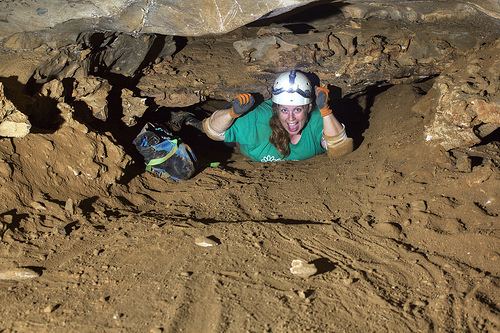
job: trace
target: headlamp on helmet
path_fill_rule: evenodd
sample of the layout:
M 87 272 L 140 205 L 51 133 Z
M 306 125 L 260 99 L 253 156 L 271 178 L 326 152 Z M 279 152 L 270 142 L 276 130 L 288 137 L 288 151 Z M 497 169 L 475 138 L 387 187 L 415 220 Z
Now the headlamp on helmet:
M 312 87 L 310 82 L 304 74 L 295 70 L 291 70 L 280 74 L 275 81 L 272 90 L 272 100 L 275 104 L 296 106 L 305 105 L 311 103 L 312 93 Z

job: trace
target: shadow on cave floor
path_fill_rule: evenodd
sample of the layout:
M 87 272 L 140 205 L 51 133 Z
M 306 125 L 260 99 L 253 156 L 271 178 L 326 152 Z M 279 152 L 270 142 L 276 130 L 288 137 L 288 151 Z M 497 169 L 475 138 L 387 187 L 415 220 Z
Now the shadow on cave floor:
M 331 0 L 322 0 L 307 4 L 306 4 L 276 16 L 270 17 L 265 16 L 258 20 L 248 24 L 247 27 L 261 27 L 268 26 L 272 24 L 279 24 L 290 30 L 295 34 L 303 34 L 315 29 L 312 25 L 308 25 L 323 19 L 328 19 L 334 16 L 341 14 L 340 8 L 349 4 L 348 3 L 341 1 L 332 2 Z
M 218 162 L 223 163 L 229 160 L 233 151 L 233 145 L 228 144 L 211 140 L 203 133 L 199 130 L 193 127 L 184 124 L 179 131 L 172 131 L 175 136 L 177 136 L 193 150 L 199 163 L 200 168 L 204 168 L 213 162 Z M 159 124 L 171 129 L 170 122 L 172 113 L 181 111 L 185 111 L 193 114 L 197 119 L 201 120 L 210 115 L 201 105 L 194 105 L 194 106 L 179 108 L 172 108 L 160 107 L 156 109 L 152 108 L 145 113 L 141 120 L 141 125 L 137 127 L 139 131 L 146 122 L 151 122 Z M 213 103 L 218 101 L 209 101 Z
M 0 77 L 0 81 L 4 87 L 4 93 L 7 99 L 11 101 L 14 106 L 22 113 L 27 116 L 31 126 L 30 133 L 40 133 L 44 134 L 53 133 L 59 129 L 64 121 L 58 108 L 57 107 L 57 100 L 37 94 L 30 94 L 28 87 L 19 81 L 17 76 L 10 76 L 8 77 Z
M 369 121 L 371 109 L 374 103 L 376 96 L 382 93 L 391 87 L 393 85 L 388 85 L 386 86 L 369 88 L 364 94 L 354 97 L 347 96 L 341 99 L 341 93 L 339 89 L 329 87 L 330 89 L 330 104 L 336 118 L 345 125 L 347 135 L 353 139 L 354 143 L 354 149 L 357 149 L 362 143 L 364 139 L 364 134 L 370 125 Z

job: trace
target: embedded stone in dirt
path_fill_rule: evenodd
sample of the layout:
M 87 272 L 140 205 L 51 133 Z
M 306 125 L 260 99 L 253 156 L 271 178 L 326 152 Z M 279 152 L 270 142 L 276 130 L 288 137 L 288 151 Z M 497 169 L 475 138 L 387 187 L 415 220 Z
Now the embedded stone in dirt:
M 65 204 L 65 208 L 64 206 L 65 211 L 72 215 L 74 214 L 74 203 L 72 199 L 70 198 L 68 198 Z
M 385 222 L 387 223 L 377 223 L 373 225 L 373 228 L 377 231 L 382 234 L 386 237 L 392 238 L 396 238 L 400 236 L 401 232 L 401 228 L 398 224 L 390 222 Z
M 17 138 L 26 136 L 30 132 L 31 126 L 26 115 L 19 111 L 9 99 L 5 96 L 4 91 L 4 87 L 2 83 L 0 83 L 0 137 L 15 137 Z
M 135 97 L 133 92 L 128 89 L 123 89 L 121 93 L 123 113 L 124 115 L 121 119 L 127 127 L 133 126 L 137 123 L 137 119 L 142 117 L 147 108 L 146 102 L 146 98 Z
M 31 279 L 39 277 L 40 275 L 39 273 L 31 269 L 25 268 L 12 268 L 14 269 L 9 269 L 1 270 L 0 273 L 0 280 L 13 280 L 15 281 Z
M 216 246 L 220 244 L 220 241 L 213 236 L 205 237 L 200 237 L 202 236 L 195 238 L 195 244 L 202 247 L 211 247 Z
M 292 260 L 290 271 L 293 274 L 303 278 L 308 278 L 316 274 L 318 271 L 317 267 L 313 264 L 308 263 L 305 261 L 301 259 L 294 259 L 296 260 Z
M 51 313 L 53 312 L 61 306 L 61 304 L 49 304 L 51 305 L 47 305 L 43 310 L 44 313 Z
M 413 211 L 417 211 L 424 212 L 427 210 L 427 205 L 426 201 L 422 200 L 416 200 L 418 201 L 413 201 L 410 205 L 410 206 Z

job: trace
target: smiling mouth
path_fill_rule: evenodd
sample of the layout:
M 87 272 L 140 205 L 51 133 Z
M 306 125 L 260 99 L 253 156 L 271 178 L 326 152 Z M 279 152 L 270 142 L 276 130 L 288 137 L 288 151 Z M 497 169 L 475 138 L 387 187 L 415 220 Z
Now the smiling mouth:
M 299 122 L 290 122 L 292 123 L 287 123 L 288 131 L 291 132 L 297 132 L 299 129 Z

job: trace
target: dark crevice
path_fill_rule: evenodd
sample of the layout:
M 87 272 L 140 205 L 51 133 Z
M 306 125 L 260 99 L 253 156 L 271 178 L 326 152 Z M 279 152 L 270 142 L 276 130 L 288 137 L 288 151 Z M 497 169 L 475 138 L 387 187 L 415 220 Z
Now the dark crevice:
M 12 76 L 8 77 L 0 77 L 0 81 L 4 86 L 4 91 L 5 95 L 21 113 L 27 116 L 31 126 L 30 133 L 41 133 L 45 134 L 49 133 L 53 133 L 58 130 L 64 121 L 59 110 L 57 108 L 57 101 L 49 97 L 29 93 L 29 86 L 20 83 L 17 76 Z M 40 84 L 38 88 L 39 91 Z
M 481 142 L 481 145 L 484 145 L 495 142 L 500 142 L 500 128 L 498 128 L 483 138 Z
M 367 89 L 364 94 L 355 98 L 351 96 L 345 96 L 344 98 L 340 98 L 340 89 L 334 87 L 330 89 L 331 106 L 334 111 L 335 116 L 339 121 L 345 125 L 346 129 L 347 135 L 353 139 L 355 149 L 361 145 L 364 139 L 364 132 L 369 128 L 370 124 L 369 120 L 372 106 L 373 107 L 376 96 L 389 89 L 393 85 L 388 85 L 384 86 L 375 86 Z M 364 99 L 364 103 L 358 102 L 362 99 Z
M 250 27 L 258 27 L 267 26 L 272 24 L 299 23 L 308 23 L 332 17 L 341 14 L 340 8 L 348 4 L 347 2 L 339 1 L 332 2 L 331 0 L 319 0 L 296 8 L 282 14 L 270 17 L 273 13 L 264 16 L 259 20 L 255 21 L 247 25 Z

